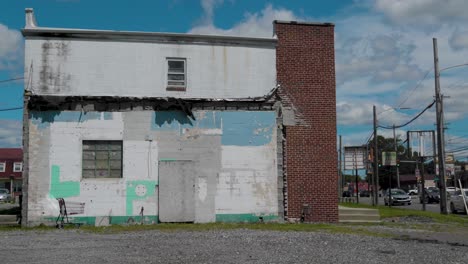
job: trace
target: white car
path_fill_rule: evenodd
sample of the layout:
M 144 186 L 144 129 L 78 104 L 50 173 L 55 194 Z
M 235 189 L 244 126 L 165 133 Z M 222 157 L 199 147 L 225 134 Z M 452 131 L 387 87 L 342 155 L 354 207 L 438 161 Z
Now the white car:
M 11 196 L 9 192 L 9 190 L 5 189 L 0 189 L 0 201 L 7 202 L 11 201 Z
M 465 202 L 468 207 L 468 189 L 464 189 L 462 190 L 458 190 L 453 193 L 455 194 L 450 195 L 449 199 L 450 201 L 450 209 L 452 213 L 463 212 L 467 213 L 466 212 Z M 463 193 L 464 195 L 466 197 L 463 197 Z
M 408 189 L 408 194 L 411 195 L 417 195 L 418 193 L 418 189 L 410 189 L 409 191 Z

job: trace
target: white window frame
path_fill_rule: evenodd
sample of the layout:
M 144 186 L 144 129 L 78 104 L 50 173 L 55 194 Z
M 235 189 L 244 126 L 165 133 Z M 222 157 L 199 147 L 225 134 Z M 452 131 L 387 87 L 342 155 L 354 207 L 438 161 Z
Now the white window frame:
M 21 162 L 14 162 L 13 167 L 13 172 L 22 172 L 23 168 L 23 163 Z M 19 164 L 19 170 L 15 167 Z
M 187 87 L 187 62 L 186 58 L 166 58 L 166 90 L 169 91 L 186 91 Z M 183 62 L 184 66 L 184 70 L 183 73 L 177 72 L 171 72 L 169 68 L 169 62 L 173 62 L 171 61 Z M 169 84 L 170 80 L 169 79 L 169 75 L 171 74 L 175 74 L 184 76 L 183 84 Z
M 4 162 L 0 162 L 0 166 L 1 164 L 0 168 L 0 172 L 5 172 L 6 168 L 6 163 Z

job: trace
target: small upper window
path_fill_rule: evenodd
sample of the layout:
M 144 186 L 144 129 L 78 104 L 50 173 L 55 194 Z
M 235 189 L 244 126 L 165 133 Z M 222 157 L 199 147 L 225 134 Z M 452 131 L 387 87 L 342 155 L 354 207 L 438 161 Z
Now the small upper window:
M 185 59 L 177 58 L 168 58 L 167 61 L 167 90 L 170 91 L 185 91 L 186 89 L 186 61 Z
M 21 167 L 23 167 L 22 164 L 23 166 L 22 162 L 15 162 L 14 164 L 13 171 L 16 172 L 21 172 L 23 168 Z
M 5 162 L 0 162 L 0 172 L 5 172 Z

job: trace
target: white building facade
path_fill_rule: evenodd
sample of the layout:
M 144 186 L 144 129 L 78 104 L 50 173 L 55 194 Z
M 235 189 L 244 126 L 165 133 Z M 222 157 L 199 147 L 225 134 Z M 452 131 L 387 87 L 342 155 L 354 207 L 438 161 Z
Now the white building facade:
M 281 125 L 278 102 L 273 95 L 276 88 L 276 39 L 249 38 L 160 33 L 104 31 L 37 27 L 32 10 L 27 9 L 27 25 L 22 31 L 25 38 L 25 107 L 24 132 L 25 170 L 23 224 L 29 226 L 45 223 L 54 223 L 59 213 L 58 199 L 63 198 L 68 206 L 68 215 L 73 221 L 93 225 L 133 223 L 184 222 L 253 222 L 283 219 L 283 189 Z

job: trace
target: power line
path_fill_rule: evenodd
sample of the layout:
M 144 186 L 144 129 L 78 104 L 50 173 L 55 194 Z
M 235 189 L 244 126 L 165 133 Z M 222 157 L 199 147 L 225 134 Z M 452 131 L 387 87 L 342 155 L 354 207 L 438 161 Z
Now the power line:
M 0 80 L 0 83 L 4 83 L 13 81 L 20 80 L 24 79 L 24 77 L 20 77 L 16 78 L 8 79 L 4 80 Z
M 435 100 L 430 104 L 426 107 L 426 108 L 413 118 L 407 122 L 401 125 L 395 126 L 384 126 L 380 125 L 377 127 L 387 129 L 392 129 L 401 128 L 411 123 L 422 115 L 423 113 L 434 105 L 436 101 Z
M 401 106 L 402 105 L 409 99 L 414 92 L 422 83 L 427 77 L 428 76 L 431 71 L 432 73 L 433 66 L 432 68 L 428 70 L 424 76 L 416 85 L 410 92 L 406 98 L 399 104 L 397 108 L 400 108 Z
M 15 108 L 10 108 L 0 109 L 0 111 L 6 111 L 19 110 L 24 108 L 22 107 L 13 107 Z

